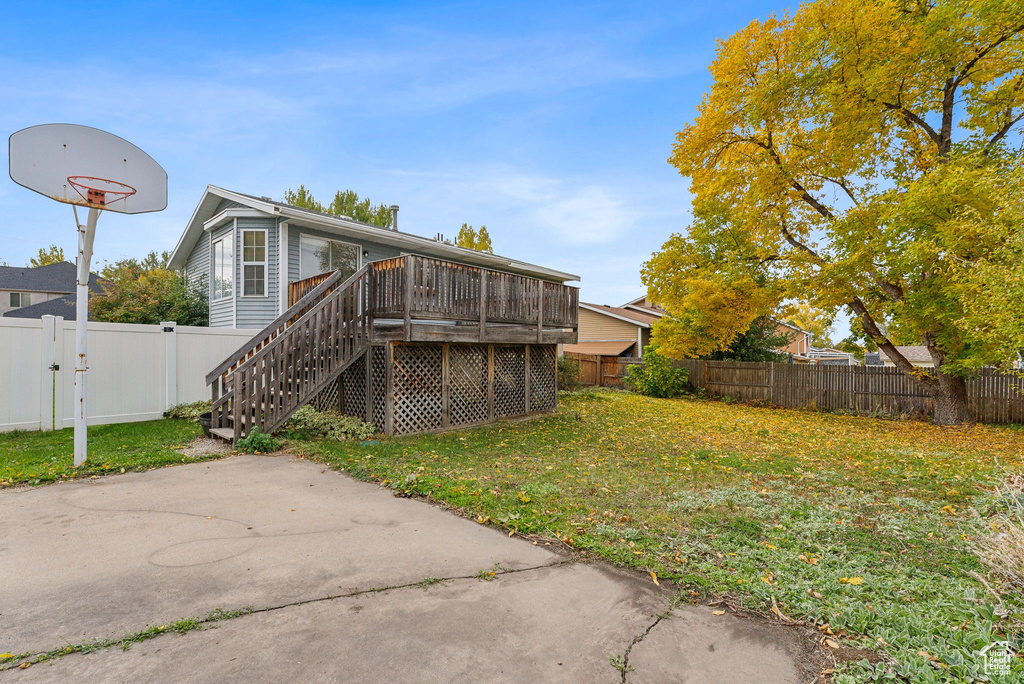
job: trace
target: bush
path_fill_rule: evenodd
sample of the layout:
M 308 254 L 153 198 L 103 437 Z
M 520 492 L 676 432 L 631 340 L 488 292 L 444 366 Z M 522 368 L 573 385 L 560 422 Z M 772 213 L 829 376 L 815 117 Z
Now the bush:
M 254 426 L 252 430 L 248 435 L 237 442 L 236 448 L 247 453 L 271 453 L 277 451 L 280 447 L 280 443 L 270 435 L 261 433 L 258 427 Z
M 980 535 L 974 540 L 974 549 L 984 563 L 1008 586 L 1019 592 L 1024 590 L 1024 475 L 1014 475 L 1010 474 L 994 491 L 997 500 L 1004 509 L 987 521 L 988 533 Z
M 651 346 L 644 349 L 643 363 L 629 366 L 625 380 L 626 386 L 632 391 L 648 396 L 662 398 L 678 397 L 684 394 L 688 387 L 688 375 L 687 370 L 673 367 L 670 360 L 660 355 Z
M 311 406 L 306 405 L 296 411 L 285 426 L 285 430 L 291 435 L 302 438 L 315 439 L 346 440 L 350 439 L 359 440 L 366 440 L 373 436 L 377 431 L 374 425 L 350 416 L 346 416 L 334 411 L 318 411 Z
M 563 355 L 557 359 L 557 385 L 559 389 L 569 391 L 575 391 L 579 389 L 583 386 L 581 380 L 581 368 L 579 362 L 575 358 Z
M 168 410 L 164 416 L 171 419 L 198 420 L 201 414 L 211 411 L 211 404 L 207 401 L 192 402 L 194 403 L 176 405 Z

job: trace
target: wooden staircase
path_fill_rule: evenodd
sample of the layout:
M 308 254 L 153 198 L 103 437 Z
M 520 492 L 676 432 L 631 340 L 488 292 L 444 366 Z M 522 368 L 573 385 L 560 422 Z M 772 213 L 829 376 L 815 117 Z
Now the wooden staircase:
M 219 437 L 235 442 L 255 428 L 266 434 L 277 430 L 302 406 L 339 378 L 342 372 L 366 353 L 369 347 L 372 321 L 369 310 L 369 264 L 343 281 L 340 272 L 333 273 L 305 295 L 278 318 L 207 375 L 206 380 L 212 387 L 212 409 L 211 432 Z

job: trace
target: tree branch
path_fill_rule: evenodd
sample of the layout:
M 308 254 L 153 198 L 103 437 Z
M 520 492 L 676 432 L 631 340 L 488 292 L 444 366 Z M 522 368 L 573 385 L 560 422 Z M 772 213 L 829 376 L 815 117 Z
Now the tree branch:
M 894 363 L 900 370 L 926 384 L 932 384 L 936 381 L 929 376 L 921 377 L 914 374 L 915 367 L 880 330 L 875 321 L 860 298 L 855 296 L 847 305 L 859 316 L 864 330 L 868 336 Z

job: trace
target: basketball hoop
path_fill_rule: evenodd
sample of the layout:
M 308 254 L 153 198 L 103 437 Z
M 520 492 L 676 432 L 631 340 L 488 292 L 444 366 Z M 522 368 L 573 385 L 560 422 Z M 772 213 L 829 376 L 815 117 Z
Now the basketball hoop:
M 91 176 L 68 176 L 67 181 L 88 204 L 102 207 L 106 207 L 111 203 L 123 200 L 136 193 L 136 189 L 128 184 L 117 181 Z
M 100 213 L 106 211 L 125 214 L 139 214 L 164 210 L 167 204 L 167 175 L 163 168 L 146 153 L 126 140 L 101 130 L 72 124 L 46 124 L 22 129 L 9 137 L 9 174 L 16 183 L 56 201 L 73 205 L 78 241 L 76 300 L 74 387 L 74 466 L 81 466 L 87 460 L 87 369 L 88 306 L 90 270 L 96 226 Z M 89 208 L 85 224 L 78 220 L 78 206 Z

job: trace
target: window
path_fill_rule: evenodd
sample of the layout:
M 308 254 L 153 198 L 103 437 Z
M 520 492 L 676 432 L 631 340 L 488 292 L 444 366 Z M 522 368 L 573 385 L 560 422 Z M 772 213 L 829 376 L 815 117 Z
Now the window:
M 267 292 L 266 276 L 267 272 L 267 232 L 263 230 L 242 230 L 243 246 L 243 296 L 266 296 Z
M 16 293 L 12 292 L 10 295 L 10 308 L 19 308 L 29 306 L 31 302 L 29 293 Z
M 229 234 L 213 243 L 213 299 L 218 300 L 232 296 L 233 292 L 233 234 Z
M 346 278 L 359 269 L 360 264 L 361 250 L 359 246 L 336 241 L 306 236 L 300 236 L 300 279 L 308 278 L 319 274 L 336 270 L 340 270 Z

